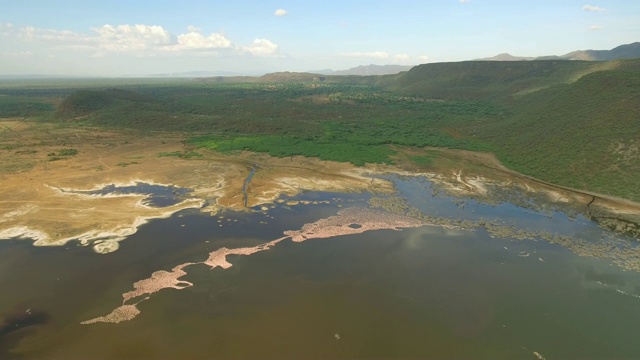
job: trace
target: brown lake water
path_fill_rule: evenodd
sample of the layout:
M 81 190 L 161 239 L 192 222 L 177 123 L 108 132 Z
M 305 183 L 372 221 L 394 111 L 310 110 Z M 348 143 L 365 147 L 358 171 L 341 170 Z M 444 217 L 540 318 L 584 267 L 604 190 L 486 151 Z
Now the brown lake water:
M 636 337 L 640 308 L 640 275 L 599 256 L 579 256 L 565 247 L 542 239 L 520 240 L 510 236 L 494 237 L 484 229 L 452 229 L 439 226 L 424 226 L 400 230 L 380 230 L 295 243 L 288 238 L 269 249 L 246 256 L 229 255 L 230 269 L 213 268 L 200 264 L 189 266 L 181 279 L 194 284 L 184 289 L 163 289 L 138 305 L 141 313 L 130 321 L 84 325 L 80 322 L 105 315 L 122 304 L 122 294 L 132 290 L 132 283 L 186 262 L 201 262 L 216 249 L 251 247 L 283 237 L 283 232 L 335 215 L 341 208 L 368 207 L 371 194 L 344 194 L 308 192 L 291 199 L 329 202 L 312 205 L 277 205 L 266 212 L 237 213 L 228 212 L 212 217 L 190 209 L 143 226 L 114 252 L 103 256 L 71 242 L 64 247 L 33 247 L 28 240 L 0 241 L 0 359 L 62 358 L 71 359 L 150 358 L 374 358 L 394 357 L 488 359 L 640 358 L 640 343 Z M 399 196 L 427 215 L 498 223 L 519 229 L 531 229 L 570 236 L 586 243 L 628 244 L 628 257 L 636 256 L 636 240 L 611 233 L 579 215 L 571 217 L 555 210 L 536 210 L 507 203 L 492 205 L 434 194 L 428 181 L 394 177 Z

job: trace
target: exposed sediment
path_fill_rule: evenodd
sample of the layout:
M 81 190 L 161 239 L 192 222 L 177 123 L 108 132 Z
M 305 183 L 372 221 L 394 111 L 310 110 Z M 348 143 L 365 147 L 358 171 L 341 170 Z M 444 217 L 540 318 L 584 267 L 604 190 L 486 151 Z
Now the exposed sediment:
M 84 245 L 93 244 L 96 252 L 107 253 L 117 250 L 119 242 L 134 233 L 138 227 L 151 219 L 166 217 L 182 209 L 199 208 L 204 212 L 216 213 L 223 209 L 246 211 L 272 202 L 283 195 L 292 196 L 306 190 L 346 192 L 363 191 L 388 193 L 393 191 L 392 183 L 383 179 L 372 179 L 371 174 L 400 174 L 410 176 L 423 176 L 434 183 L 435 187 L 454 196 L 475 198 L 488 202 L 514 201 L 517 205 L 530 206 L 531 202 L 519 195 L 507 194 L 513 190 L 525 192 L 527 196 L 541 198 L 554 209 L 576 213 L 585 212 L 589 203 L 594 197 L 557 188 L 499 171 L 481 174 L 460 168 L 434 173 L 422 173 L 384 165 L 368 165 L 364 167 L 300 157 L 281 159 L 262 154 L 243 153 L 227 156 L 203 150 L 202 158 L 190 159 L 157 156 L 184 150 L 181 138 L 133 137 L 120 133 L 101 132 L 97 135 L 78 128 L 71 134 L 63 134 L 67 146 L 78 150 L 78 155 L 50 163 L 45 154 L 59 146 L 55 145 L 39 145 L 33 167 L 24 172 L 0 173 L 0 239 L 19 238 L 33 239 L 35 245 L 62 245 L 72 240 L 78 240 Z M 131 185 L 140 182 L 192 189 L 189 199 L 170 207 L 155 208 L 144 205 L 145 194 L 86 194 L 110 184 Z M 640 237 L 640 208 L 599 199 L 589 206 L 589 213 L 606 228 Z M 39 133 L 24 133 L 23 137 L 36 139 Z M 260 167 L 260 171 L 250 177 L 251 168 Z M 48 135 L 41 142 L 45 144 L 50 140 Z M 463 153 L 464 157 L 479 155 Z M 251 178 L 250 187 L 244 183 Z
M 162 289 L 171 288 L 181 290 L 187 287 L 193 286 L 193 284 L 187 281 L 179 280 L 179 278 L 187 274 L 184 270 L 184 268 L 195 263 L 184 263 L 175 267 L 170 271 L 160 270 L 153 273 L 150 278 L 138 281 L 133 284 L 134 290 L 128 292 L 123 294 L 123 304 L 127 301 L 143 295 L 152 294 Z
M 269 242 L 252 247 L 229 249 L 224 247 L 210 253 L 208 259 L 201 263 L 209 266 L 213 269 L 217 267 L 224 269 L 230 268 L 233 265 L 227 261 L 227 256 L 232 255 L 251 255 L 255 253 L 267 250 L 284 240 L 288 238 L 288 235 L 271 241 Z
M 117 243 L 136 232 L 138 227 L 151 219 L 165 218 L 182 209 L 199 208 L 202 212 L 216 213 L 223 209 L 246 211 L 256 206 L 270 203 L 284 194 L 292 196 L 304 190 L 341 191 L 391 190 L 391 184 L 379 182 L 372 186 L 368 177 L 349 164 L 328 162 L 300 157 L 280 159 L 258 154 L 245 153 L 228 156 L 212 153 L 200 159 L 191 160 L 173 157 L 158 157 L 159 154 L 175 152 L 183 147 L 179 139 L 139 138 L 131 139 L 122 134 L 109 133 L 109 140 L 101 138 L 90 141 L 77 137 L 67 139 L 78 152 L 75 156 L 60 161 L 48 162 L 46 156 L 26 172 L 0 173 L 0 239 L 22 238 L 34 240 L 36 246 L 60 246 L 77 239 L 82 245 L 95 244 L 96 252 L 104 254 L 118 249 Z M 138 182 L 190 189 L 189 198 L 172 206 L 157 208 L 145 204 L 146 194 L 99 194 L 93 193 L 107 186 L 133 186 Z M 249 177 L 251 168 L 260 167 L 259 176 Z M 40 146 L 43 153 L 51 149 Z M 122 162 L 135 157 L 135 162 Z M 250 187 L 243 182 L 251 179 Z
M 383 210 L 364 208 L 346 208 L 339 211 L 336 215 L 303 225 L 301 229 L 285 231 L 283 237 L 256 246 L 232 249 L 224 247 L 211 252 L 206 260 L 201 262 L 180 264 L 169 271 L 161 270 L 153 273 L 151 277 L 134 283 L 134 290 L 123 294 L 123 305 L 108 315 L 83 322 L 87 324 L 98 322 L 109 322 L 116 323 L 132 319 L 140 313 L 136 306 L 126 305 L 126 302 L 144 295 L 150 295 L 163 289 L 172 288 L 180 290 L 192 286 L 192 283 L 180 280 L 186 273 L 185 268 L 192 265 L 203 264 L 213 268 L 229 269 L 232 265 L 228 260 L 229 255 L 249 255 L 268 250 L 289 237 L 293 242 L 301 242 L 306 240 L 328 238 L 344 235 L 358 234 L 368 231 L 388 229 L 396 230 L 427 225 L 455 229 L 464 229 L 472 231 L 478 228 L 484 228 L 491 236 L 523 240 L 542 240 L 561 245 L 581 256 L 590 256 L 608 259 L 622 268 L 631 270 L 640 271 L 640 259 L 638 248 L 621 241 L 614 242 L 606 241 L 594 243 L 568 236 L 505 226 L 486 221 L 473 221 L 429 216 L 410 206 L 403 200 L 393 196 L 390 197 L 373 197 L 370 202 L 372 206 Z M 528 254 L 520 254 L 517 256 L 528 256 Z
M 346 208 L 339 211 L 337 215 L 311 223 L 304 225 L 301 230 L 293 231 L 285 231 L 285 235 L 290 236 L 294 242 L 301 242 L 310 239 L 326 238 L 343 235 L 359 234 L 366 231 L 386 229 L 396 230 L 403 228 L 419 227 L 427 224 L 426 222 L 410 217 L 394 213 L 369 209 L 353 208 Z
M 160 270 L 153 273 L 149 278 L 138 281 L 133 284 L 134 290 L 127 292 L 123 294 L 123 304 L 107 315 L 84 321 L 80 324 L 91 324 L 99 322 L 117 323 L 135 318 L 140 312 L 136 305 L 125 304 L 129 301 L 145 295 L 150 295 L 164 289 L 170 288 L 181 290 L 194 285 L 189 282 L 179 279 L 188 273 L 184 269 L 192 265 L 203 264 L 214 268 L 229 269 L 232 265 L 226 258 L 231 255 L 242 255 L 247 256 L 259 252 L 268 250 L 286 239 L 290 238 L 295 242 L 300 242 L 305 240 L 327 238 L 344 235 L 361 233 L 367 231 L 387 229 L 395 230 L 426 225 L 424 221 L 401 215 L 383 211 L 364 208 L 347 208 L 341 210 L 334 216 L 304 225 L 301 230 L 284 232 L 285 236 L 253 247 L 248 247 L 231 249 L 224 247 L 211 252 L 206 260 L 199 262 L 191 262 L 178 265 L 170 271 Z
M 137 303 L 132 305 L 123 305 L 116 308 L 109 314 L 104 316 L 99 317 L 89 320 L 81 322 L 83 325 L 96 323 L 100 322 L 111 323 L 118 323 L 131 320 L 141 313 L 137 307 Z

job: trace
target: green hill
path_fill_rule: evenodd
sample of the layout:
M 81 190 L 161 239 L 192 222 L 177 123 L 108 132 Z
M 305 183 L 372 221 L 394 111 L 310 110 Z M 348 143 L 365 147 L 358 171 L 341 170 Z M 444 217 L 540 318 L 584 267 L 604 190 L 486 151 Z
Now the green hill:
M 478 114 L 474 120 L 466 123 L 450 121 L 449 127 L 441 123 L 441 131 L 459 134 L 465 139 L 478 142 L 497 154 L 506 165 L 515 170 L 557 184 L 633 199 L 640 200 L 640 181 L 636 178 L 640 171 L 640 58 L 605 62 L 559 60 L 511 62 L 467 62 L 428 64 L 417 66 L 405 73 L 377 78 L 377 84 L 393 92 L 431 99 L 441 99 L 446 103 L 471 100 L 488 105 L 492 104 L 502 110 L 492 115 Z
M 640 182 L 637 177 L 640 172 L 640 73 L 639 69 L 640 60 L 621 65 L 618 69 L 593 72 L 572 83 L 558 85 L 514 99 L 508 108 L 508 114 L 481 125 L 470 126 L 465 130 L 468 136 L 474 136 L 490 143 L 494 146 L 499 157 L 506 165 L 520 172 L 557 184 L 640 200 Z
M 171 99 L 157 97 L 152 95 L 121 89 L 110 88 L 102 90 L 78 90 L 68 95 L 58 108 L 54 117 L 59 120 L 67 120 L 84 121 L 86 124 L 119 128 L 129 128 L 141 130 L 190 130 L 189 122 L 177 116 L 182 112 Z
M 549 60 L 543 61 L 504 62 L 494 61 L 470 61 L 466 62 L 425 64 L 417 66 L 408 71 L 388 80 L 383 86 L 390 90 L 429 98 L 446 99 L 494 99 L 506 96 L 530 92 L 560 84 L 570 83 L 589 73 L 609 68 L 611 64 L 598 62 Z
M 158 105 L 158 101 L 154 98 L 130 91 L 111 88 L 102 90 L 79 90 L 74 92 L 65 98 L 58 108 L 56 115 L 59 118 L 70 118 L 89 115 L 98 111 L 116 107 L 122 107 L 127 105 L 149 107 L 153 107 Z
M 323 81 L 327 79 L 325 75 L 309 73 L 305 72 L 278 72 L 274 73 L 266 74 L 258 78 L 258 81 L 262 82 L 275 83 L 287 83 L 294 82 L 292 83 L 308 82 Z

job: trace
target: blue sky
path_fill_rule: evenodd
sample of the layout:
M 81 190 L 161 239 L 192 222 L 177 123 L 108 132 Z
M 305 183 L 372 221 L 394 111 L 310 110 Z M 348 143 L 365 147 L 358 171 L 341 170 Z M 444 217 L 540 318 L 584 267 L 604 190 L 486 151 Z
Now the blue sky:
M 591 2 L 567 0 L 476 0 L 312 1 L 308 0 L 260 1 L 203 1 L 131 0 L 127 1 L 32 0 L 28 1 L 5 1 L 0 10 L 0 74 L 35 74 L 115 76 L 194 71 L 211 71 L 256 74 L 274 71 L 302 71 L 330 68 L 337 70 L 365 64 L 416 64 L 429 62 L 458 61 L 491 56 L 505 52 L 521 56 L 559 55 L 578 49 L 609 49 L 621 44 L 640 41 L 640 1 L 600 0 Z

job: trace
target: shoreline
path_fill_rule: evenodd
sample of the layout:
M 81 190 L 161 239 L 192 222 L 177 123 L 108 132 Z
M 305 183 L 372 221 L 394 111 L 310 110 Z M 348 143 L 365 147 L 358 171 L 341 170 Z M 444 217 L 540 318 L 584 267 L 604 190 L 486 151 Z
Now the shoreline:
M 535 199 L 579 212 L 592 219 L 618 217 L 635 225 L 624 225 L 640 233 L 640 204 L 627 200 L 551 184 L 507 169 L 491 154 L 438 148 L 438 155 L 449 162 L 444 166 L 428 172 L 406 161 L 394 165 L 368 164 L 362 167 L 300 156 L 276 158 L 260 153 L 241 152 L 229 155 L 203 150 L 200 157 L 186 158 L 161 154 L 185 152 L 184 138 L 177 134 L 160 138 L 156 135 L 144 137 L 115 131 L 100 131 L 94 134 L 92 129 L 64 129 L 65 145 L 42 145 L 34 151 L 33 167 L 21 172 L 5 173 L 0 176 L 0 239 L 32 237 L 35 245 L 62 245 L 74 239 L 85 245 L 100 242 L 108 244 L 99 247 L 106 253 L 117 247 L 117 242 L 136 232 L 139 226 L 154 218 L 164 218 L 185 208 L 198 208 L 202 212 L 214 215 L 223 210 L 250 211 L 254 207 L 272 203 L 283 195 L 292 196 L 304 191 L 394 193 L 393 185 L 378 175 L 425 177 L 451 196 L 476 199 L 486 202 L 496 201 L 488 188 L 514 188 Z M 142 203 L 147 195 L 133 194 L 84 194 L 80 192 L 100 190 L 106 186 L 132 186 L 139 182 L 191 189 L 182 202 L 165 208 L 148 207 Z M 48 161 L 45 153 L 63 146 L 77 149 L 78 154 L 58 161 Z M 27 127 L 25 137 L 31 136 L 35 140 L 51 134 L 29 133 Z M 0 159 L 0 167 L 4 164 L 15 159 Z M 256 172 L 249 169 L 261 168 Z

